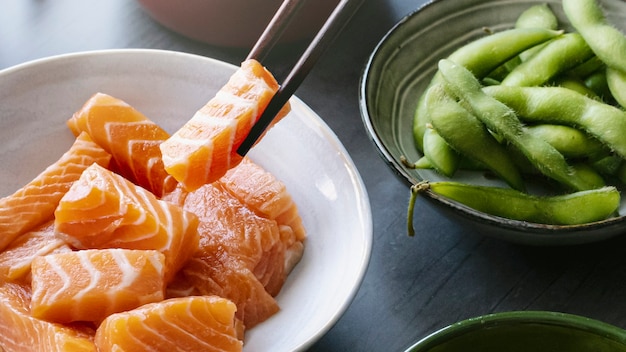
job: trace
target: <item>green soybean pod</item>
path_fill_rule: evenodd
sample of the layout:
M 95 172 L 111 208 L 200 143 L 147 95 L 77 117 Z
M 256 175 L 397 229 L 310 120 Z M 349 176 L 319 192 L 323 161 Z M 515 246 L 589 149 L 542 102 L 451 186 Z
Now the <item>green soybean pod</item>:
M 485 166 L 477 161 L 467 158 L 461 157 L 459 161 L 458 169 L 477 171 L 484 171 L 488 169 Z M 401 159 L 405 166 L 415 169 L 434 169 L 434 167 L 430 161 L 424 156 L 423 156 L 413 163 L 408 163 L 405 159 Z
M 606 182 L 603 176 L 594 168 L 589 163 L 585 162 L 573 162 L 571 166 L 573 170 L 577 173 L 579 177 L 585 180 L 588 184 L 592 185 L 591 189 L 595 189 L 600 188 L 606 186 Z
M 531 6 L 520 14 L 515 24 L 515 28 L 544 28 L 553 30 L 557 30 L 559 25 L 558 19 L 549 6 L 550 5 L 544 3 Z M 546 45 L 545 43 L 528 49 L 518 55 L 520 62 L 525 60 L 539 50 Z
M 460 159 L 458 155 L 432 127 L 428 127 L 424 135 L 424 156 L 428 159 L 435 170 L 448 177 L 452 177 L 457 170 Z
M 557 30 L 559 24 L 558 19 L 554 13 L 550 8 L 548 4 L 543 3 L 531 6 L 521 13 L 518 17 L 515 24 L 515 28 L 543 28 Z
M 582 36 L 587 42 L 596 55 L 608 66 L 626 73 L 626 36 L 616 28 L 609 24 L 599 4 L 596 0 L 563 0 L 562 4 L 564 12 L 572 25 Z
M 547 4 L 538 4 L 529 7 L 521 13 L 515 23 L 515 28 L 542 28 L 554 30 L 558 30 L 558 19 Z M 511 71 L 538 50 L 547 44 L 545 42 L 527 49 L 498 67 L 490 73 L 488 77 L 500 81 Z
M 505 149 L 490 133 L 480 121 L 454 100 L 446 93 L 442 84 L 438 84 L 428 89 L 426 97 L 432 124 L 442 138 L 458 153 L 482 164 L 502 179 L 510 186 L 515 189 L 524 190 L 525 188 L 521 175 Z
M 586 61 L 569 70 L 566 74 L 569 76 L 578 78 L 583 79 L 587 77 L 597 71 L 604 68 L 606 66 L 597 56 L 593 56 L 593 57 Z
M 546 124 L 539 124 L 526 127 L 529 133 L 544 140 L 550 144 L 567 158 L 576 158 L 595 159 L 609 154 L 608 149 L 598 140 L 590 136 L 586 133 L 574 127 L 564 125 Z
M 597 171 L 602 174 L 612 176 L 616 176 L 616 175 L 624 162 L 624 159 L 616 155 L 612 154 L 607 156 L 606 156 L 595 161 L 591 163 L 591 166 Z
M 624 72 L 611 68 L 606 68 L 606 80 L 608 88 L 615 101 L 624 108 L 626 108 L 626 71 Z
M 506 188 L 476 185 L 449 181 L 430 182 L 428 188 L 435 193 L 463 204 L 476 210 L 504 218 L 545 224 L 564 225 L 570 225 L 583 224 L 606 219 L 612 215 L 618 210 L 620 202 L 620 193 L 615 187 L 607 186 L 590 190 L 571 193 L 562 195 L 540 196 L 533 195 Z
M 603 143 L 611 150 L 619 154 L 622 158 L 626 158 L 626 112 L 614 106 L 587 97 L 569 89 L 560 87 L 521 87 L 489 86 L 483 88 L 483 91 L 517 112 L 518 116 L 526 122 L 563 124 L 582 129 Z
M 502 64 L 527 49 L 563 34 L 563 31 L 538 28 L 514 28 L 492 34 L 470 42 L 464 45 L 452 53 L 448 58 L 467 68 L 478 77 L 482 78 Z M 427 115 L 423 93 L 418 100 L 413 123 L 413 134 L 416 146 L 421 152 L 423 145 L 423 135 L 430 120 Z M 430 86 L 442 81 L 440 76 L 437 72 L 431 81 Z
M 584 84 L 604 101 L 612 101 L 612 93 L 609 87 L 606 73 L 608 68 L 607 68 L 596 71 L 584 79 Z
M 596 92 L 587 87 L 583 81 L 577 78 L 568 76 L 563 76 L 554 81 L 555 85 L 570 89 L 587 96 L 591 98 L 601 99 Z
M 577 33 L 567 33 L 550 41 L 515 68 L 501 81 L 501 85 L 520 86 L 536 86 L 541 85 L 551 80 L 559 74 L 568 70 L 590 59 L 594 54 L 581 35 Z
M 528 133 L 523 127 L 515 112 L 510 108 L 482 91 L 479 81 L 465 68 L 449 60 L 444 59 L 439 61 L 439 69 L 446 83 L 446 89 L 464 101 L 471 108 L 471 112 L 483 122 L 488 128 L 502 137 L 512 144 L 525 155 L 532 164 L 543 174 L 575 190 L 585 190 L 594 188 L 595 184 L 591 184 L 584 178 L 577 174 L 575 169 L 570 166 L 562 155 L 555 148 L 545 141 Z

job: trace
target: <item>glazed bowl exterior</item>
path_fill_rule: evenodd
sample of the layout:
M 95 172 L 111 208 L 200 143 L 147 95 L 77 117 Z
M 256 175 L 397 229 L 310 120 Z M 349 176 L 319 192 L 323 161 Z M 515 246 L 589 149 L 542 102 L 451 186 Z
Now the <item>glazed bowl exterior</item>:
M 193 39 L 214 45 L 233 47 L 252 47 L 283 2 L 282 0 L 182 0 L 178 1 L 164 0 L 138 0 L 139 3 L 150 16 L 167 28 Z M 307 1 L 299 11 L 297 17 L 282 38 L 282 42 L 291 42 L 311 37 L 315 34 L 336 3 L 331 0 Z
M 576 315 L 556 312 L 540 311 L 516 311 L 498 313 L 472 318 L 456 323 L 439 330 L 417 342 L 404 352 L 498 352 L 502 351 L 513 352 L 531 351 L 536 352 L 568 351 L 587 352 L 617 352 L 626 351 L 626 331 L 615 326 L 596 320 Z

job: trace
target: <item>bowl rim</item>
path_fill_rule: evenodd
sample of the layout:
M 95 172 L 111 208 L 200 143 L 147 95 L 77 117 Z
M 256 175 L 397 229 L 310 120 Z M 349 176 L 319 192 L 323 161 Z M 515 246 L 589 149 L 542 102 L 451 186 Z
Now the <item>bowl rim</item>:
M 626 347 L 626 330 L 605 322 L 576 314 L 552 311 L 534 310 L 527 311 L 511 311 L 492 313 L 462 320 L 444 327 L 429 334 L 419 340 L 406 349 L 405 352 L 411 352 L 418 348 L 422 351 L 430 347 L 434 347 L 445 341 L 485 328 L 490 328 L 505 325 L 537 324 L 555 326 L 568 328 L 593 334 L 621 343 Z
M 439 195 L 426 189 L 423 193 L 428 201 L 452 211 L 454 215 L 479 223 L 484 226 L 497 226 L 505 232 L 513 231 L 518 232 L 514 234 L 506 233 L 498 236 L 511 242 L 526 244 L 556 245 L 577 244 L 592 242 L 616 236 L 618 231 L 622 233 L 626 231 L 619 231 L 618 227 L 626 225 L 626 214 L 612 217 L 602 220 L 576 225 L 565 225 L 545 224 L 520 220 L 514 220 L 481 212 L 462 204 Z M 423 181 L 419 175 L 409 173 L 393 155 L 386 146 L 380 134 L 374 126 L 367 100 L 368 85 L 371 80 L 372 69 L 384 46 L 405 24 L 421 14 L 426 9 L 446 0 L 429 0 L 416 9 L 405 15 L 388 30 L 380 39 L 368 57 L 362 70 L 359 82 L 358 93 L 359 107 L 362 122 L 379 155 L 392 170 L 397 177 L 410 186 Z M 606 233 L 596 236 L 589 236 L 581 237 L 582 233 L 600 229 L 611 229 L 610 233 Z M 523 234 L 518 233 L 522 230 Z

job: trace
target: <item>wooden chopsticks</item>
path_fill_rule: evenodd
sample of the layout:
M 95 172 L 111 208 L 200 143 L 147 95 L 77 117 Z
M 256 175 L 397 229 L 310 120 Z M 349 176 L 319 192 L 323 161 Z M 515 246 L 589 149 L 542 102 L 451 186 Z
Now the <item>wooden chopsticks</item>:
M 237 150 L 238 155 L 245 156 L 277 114 L 290 98 L 303 81 L 319 58 L 345 26 L 364 0 L 340 0 L 337 5 L 304 52 L 297 61 L 264 111 L 247 136 Z M 263 33 L 248 55 L 248 59 L 255 59 L 261 62 L 269 53 L 287 27 L 305 0 L 285 0 Z

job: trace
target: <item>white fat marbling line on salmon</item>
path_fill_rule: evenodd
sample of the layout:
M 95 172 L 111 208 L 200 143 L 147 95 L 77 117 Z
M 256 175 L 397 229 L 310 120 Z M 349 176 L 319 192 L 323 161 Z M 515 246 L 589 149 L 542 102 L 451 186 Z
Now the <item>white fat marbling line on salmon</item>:
M 8 272 L 8 276 L 11 277 L 16 274 L 16 271 L 18 271 L 22 268 L 29 267 L 35 257 L 47 254 L 65 244 L 64 240 L 58 239 L 54 239 L 44 246 L 41 247 L 36 251 L 32 255 L 21 258 L 18 262 L 14 264 L 10 267 Z
M 57 291 L 46 299 L 42 299 L 42 303 L 48 304 L 51 302 L 57 301 L 59 295 L 63 294 L 67 290 L 71 287 L 72 281 L 71 279 L 63 269 L 57 262 L 54 256 L 44 256 L 40 258 L 43 258 L 52 269 L 60 278 L 63 285 L 61 289 L 55 290 Z
M 129 287 L 136 281 L 139 276 L 139 271 L 137 271 L 129 261 L 125 254 L 124 255 L 124 250 L 119 250 L 111 250 L 110 252 L 113 258 L 120 270 L 122 274 L 120 282 L 109 290 L 109 295 L 113 298 L 116 294 L 117 291 L 123 290 Z
M 156 256 L 150 256 L 149 259 L 150 264 L 154 267 L 157 272 L 163 272 L 164 270 L 163 262 L 159 261 Z
M 195 150 L 203 148 L 208 148 L 213 149 L 213 144 L 211 139 L 195 139 L 185 138 L 181 136 L 181 133 L 177 132 L 166 141 L 161 144 L 162 155 L 161 157 L 164 165 L 175 165 L 188 164 L 188 153 L 168 152 L 169 146 L 184 145 L 189 145 Z M 189 168 L 185 168 L 181 178 L 183 180 L 188 178 L 188 174 Z M 209 155 L 209 166 L 212 160 L 212 155 Z M 208 173 L 207 165 L 204 165 L 205 171 L 203 172 Z
M 74 295 L 73 300 L 80 301 L 85 295 L 90 293 L 97 287 L 99 282 L 101 278 L 101 272 L 96 268 L 94 266 L 89 256 L 87 251 L 78 251 L 77 254 L 79 258 L 81 266 L 89 273 L 90 281 L 88 285 Z

